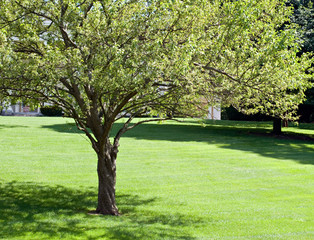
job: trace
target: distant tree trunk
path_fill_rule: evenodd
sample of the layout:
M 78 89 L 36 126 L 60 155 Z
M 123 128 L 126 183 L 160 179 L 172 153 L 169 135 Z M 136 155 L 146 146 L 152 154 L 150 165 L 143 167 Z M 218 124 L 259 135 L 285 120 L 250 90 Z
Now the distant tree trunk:
M 116 162 L 117 152 L 118 152 L 116 148 L 113 148 L 110 144 L 110 146 L 105 147 L 105 149 L 98 154 L 98 165 L 97 169 L 98 175 L 98 205 L 95 213 L 101 214 L 108 215 L 119 215 L 118 209 L 116 205 L 115 191 L 116 179 Z
M 282 125 L 282 127 L 288 127 L 288 120 L 284 119 L 286 120 L 283 120 Z
M 282 133 L 282 131 L 281 127 L 282 127 L 281 123 L 281 119 L 279 118 L 274 118 L 273 123 L 273 130 L 272 132 L 277 135 L 283 134 Z
M 3 115 L 3 111 L 4 109 L 3 104 L 4 103 L 0 102 L 0 115 Z

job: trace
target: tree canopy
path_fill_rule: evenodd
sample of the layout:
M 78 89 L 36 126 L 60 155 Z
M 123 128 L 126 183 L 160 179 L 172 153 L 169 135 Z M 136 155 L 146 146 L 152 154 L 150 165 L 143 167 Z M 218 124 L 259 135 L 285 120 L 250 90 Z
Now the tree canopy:
M 131 125 L 132 118 L 142 114 L 148 114 L 165 119 L 178 115 L 200 116 L 206 114 L 208 104 L 231 104 L 241 111 L 247 113 L 259 112 L 285 119 L 293 118 L 293 113 L 300 102 L 304 100 L 304 92 L 309 85 L 305 71 L 310 65 L 310 59 L 307 55 L 297 56 L 299 48 L 296 30 L 293 26 L 279 31 L 281 25 L 289 20 L 292 9 L 286 6 L 284 1 L 274 0 L 247 0 L 243 1 L 201 0 L 185 1 L 173 0 L 49 0 L 0 0 L 0 89 L 1 93 L 12 97 L 52 102 L 61 107 L 66 115 L 74 119 L 79 129 L 85 132 L 98 156 L 99 192 L 98 212 L 105 214 L 117 214 L 117 209 L 114 202 L 115 162 L 119 144 L 119 140 L 123 133 L 142 122 Z M 120 119 L 126 122 L 111 142 L 109 136 L 113 123 Z M 108 182 L 110 186 L 101 186 L 103 182 Z M 143 121 L 158 120 L 155 118 Z

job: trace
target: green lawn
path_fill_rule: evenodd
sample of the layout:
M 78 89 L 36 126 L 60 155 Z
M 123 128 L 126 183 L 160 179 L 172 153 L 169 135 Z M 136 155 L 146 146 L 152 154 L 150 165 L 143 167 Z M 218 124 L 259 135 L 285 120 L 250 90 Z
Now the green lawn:
M 117 202 L 122 215 L 118 217 L 87 215 L 88 210 L 96 208 L 97 191 L 96 158 L 85 136 L 78 132 L 71 120 L 62 118 L 8 117 L 0 117 L 0 239 L 250 239 L 314 239 L 314 141 L 279 139 L 251 133 L 270 131 L 272 123 L 240 122 L 223 121 L 209 122 L 203 127 L 195 121 L 185 121 L 184 123 L 166 122 L 162 124 L 146 124 L 138 127 L 128 133 L 121 141 L 117 170 Z M 314 124 L 296 126 L 284 130 L 290 132 L 314 135 Z

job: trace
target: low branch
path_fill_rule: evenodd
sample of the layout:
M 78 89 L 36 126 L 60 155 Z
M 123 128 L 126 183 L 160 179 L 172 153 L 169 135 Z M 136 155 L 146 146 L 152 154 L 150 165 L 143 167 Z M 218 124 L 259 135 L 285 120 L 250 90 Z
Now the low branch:
M 213 71 L 221 74 L 225 76 L 226 76 L 232 80 L 237 82 L 239 83 L 240 81 L 234 77 L 227 73 L 223 71 L 209 66 L 205 66 L 198 63 L 194 63 L 193 62 L 194 66 L 200 67 L 204 69 Z
M 172 120 L 180 122 L 183 122 L 179 120 L 171 118 L 172 117 L 163 118 L 149 119 L 140 121 L 136 123 L 131 126 L 128 126 L 133 119 L 134 119 L 135 115 L 134 115 L 130 117 L 124 125 L 119 131 L 116 135 L 115 139 L 114 140 L 114 146 L 117 147 L 119 146 L 119 141 L 122 135 L 126 132 L 132 129 L 141 124 L 149 122 L 164 121 L 168 120 Z

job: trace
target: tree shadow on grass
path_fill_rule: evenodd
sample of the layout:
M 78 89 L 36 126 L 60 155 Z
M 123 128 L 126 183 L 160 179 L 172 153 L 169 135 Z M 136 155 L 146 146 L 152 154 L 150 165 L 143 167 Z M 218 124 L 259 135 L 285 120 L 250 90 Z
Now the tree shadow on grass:
M 314 141 L 298 140 L 295 139 L 281 138 L 265 134 L 265 133 L 269 133 L 270 129 L 259 128 L 251 126 L 247 128 L 242 125 L 235 127 L 214 124 L 203 127 L 196 125 L 182 125 L 164 124 L 158 125 L 149 124 L 145 125 L 139 126 L 137 130 L 128 132 L 126 136 L 138 139 L 163 140 L 173 141 L 182 142 L 180 141 L 205 142 L 209 144 L 214 144 L 220 148 L 238 150 L 245 152 L 255 153 L 265 157 L 268 157 L 281 160 L 293 160 L 303 164 L 314 164 Z
M 261 123 L 259 127 L 251 123 L 246 127 L 245 123 L 240 123 L 235 126 L 231 125 L 220 124 L 219 122 L 208 122 L 205 128 L 193 122 L 195 124 L 188 124 L 184 123 L 180 124 L 164 123 L 162 124 L 148 123 L 140 125 L 123 135 L 130 138 L 150 140 L 160 140 L 180 142 L 182 141 L 187 142 L 206 142 L 210 144 L 215 144 L 223 149 L 232 149 L 247 152 L 256 153 L 262 156 L 283 160 L 293 160 L 303 164 L 314 164 L 314 148 L 309 145 L 314 145 L 314 141 L 299 140 L 295 139 L 277 138 L 273 136 L 263 134 L 271 131 L 264 128 L 267 125 Z M 75 129 L 75 124 L 60 124 L 58 125 L 43 126 L 46 128 L 52 129 L 59 132 L 78 133 L 81 131 Z M 112 136 L 122 127 L 122 123 L 116 123 L 113 128 L 112 132 L 113 132 Z
M 88 210 L 94 209 L 96 201 L 96 191 L 71 189 L 60 186 L 55 186 L 41 185 L 29 182 L 10 182 L 8 183 L 0 182 L 0 239 L 18 238 L 21 239 L 29 235 L 41 238 L 52 238 L 63 239 L 67 238 L 96 239 L 147 239 L 151 238 L 166 239 L 193 239 L 188 235 L 180 232 L 180 227 L 184 226 L 197 225 L 201 220 L 196 222 L 187 216 L 177 214 L 173 216 L 163 215 L 142 211 L 137 211 L 138 206 L 153 204 L 156 199 L 142 199 L 138 196 L 130 195 L 117 195 L 117 203 L 122 213 L 125 213 L 121 217 L 105 216 L 92 216 L 87 214 Z M 97 231 L 96 236 L 93 236 L 89 231 Z

